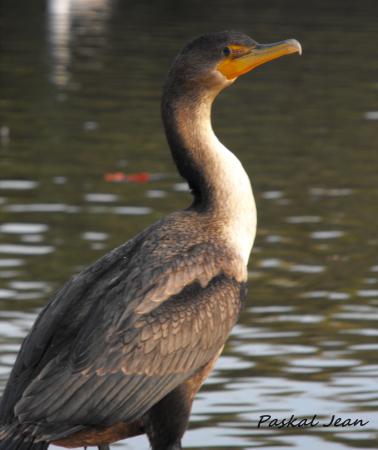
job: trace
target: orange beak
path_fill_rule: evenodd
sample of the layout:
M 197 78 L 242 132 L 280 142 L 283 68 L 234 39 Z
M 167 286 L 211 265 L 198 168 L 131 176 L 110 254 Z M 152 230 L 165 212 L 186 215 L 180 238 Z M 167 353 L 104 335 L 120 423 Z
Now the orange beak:
M 300 43 L 294 39 L 290 39 L 281 42 L 270 44 L 257 44 L 255 48 L 250 49 L 248 53 L 238 57 L 232 57 L 232 55 L 218 64 L 217 68 L 226 78 L 230 80 L 244 74 L 265 63 L 282 56 L 294 53 L 302 54 L 302 49 Z

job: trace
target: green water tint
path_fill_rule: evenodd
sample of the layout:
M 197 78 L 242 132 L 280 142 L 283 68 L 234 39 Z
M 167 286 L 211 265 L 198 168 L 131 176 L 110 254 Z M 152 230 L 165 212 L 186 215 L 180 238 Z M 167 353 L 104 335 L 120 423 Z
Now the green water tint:
M 262 67 L 239 80 L 219 97 L 214 107 L 213 125 L 221 141 L 238 155 L 252 179 L 258 210 L 259 228 L 250 264 L 249 299 L 220 362 L 195 402 L 189 431 L 184 438 L 185 448 L 284 448 L 337 450 L 375 448 L 377 374 L 378 236 L 378 201 L 377 102 L 378 76 L 376 6 L 370 1 L 351 4 L 321 1 L 310 7 L 296 0 L 281 8 L 278 2 L 180 2 L 179 6 L 170 2 L 97 2 L 97 10 L 73 8 L 66 22 L 53 20 L 51 10 L 43 2 L 4 1 L 0 75 L 0 376 L 3 385 L 21 342 L 48 296 L 73 274 L 165 214 L 189 204 L 190 198 L 170 158 L 160 121 L 159 104 L 161 88 L 170 61 L 185 42 L 203 32 L 231 28 L 243 30 L 262 43 L 295 37 L 303 44 L 303 57 L 287 57 Z M 323 423 L 335 416 L 371 421 L 365 427 L 323 428 L 256 428 L 262 414 L 278 418 L 296 416 L 309 419 L 316 413 Z M 154 177 L 146 183 L 108 183 L 103 175 L 119 171 L 128 174 L 147 172 Z M 120 444 L 118 448 L 148 448 L 143 437 Z

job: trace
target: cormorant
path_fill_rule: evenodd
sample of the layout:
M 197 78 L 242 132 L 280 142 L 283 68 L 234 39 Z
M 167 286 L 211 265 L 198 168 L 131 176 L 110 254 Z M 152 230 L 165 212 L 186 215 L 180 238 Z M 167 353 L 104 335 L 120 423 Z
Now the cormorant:
M 106 255 L 66 283 L 47 303 L 23 343 L 3 395 L 0 408 L 0 450 L 46 450 L 51 443 L 64 447 L 97 446 L 101 450 L 109 449 L 110 443 L 146 432 L 153 450 L 178 450 L 187 425 L 194 396 L 213 367 L 237 318 L 246 293 L 247 265 L 256 230 L 256 208 L 249 179 L 240 162 L 216 137 L 211 127 L 211 106 L 215 97 L 241 75 L 266 62 L 284 55 L 301 51 L 300 43 L 293 39 L 262 46 L 241 32 L 219 32 L 202 36 L 185 46 L 174 61 L 167 77 L 162 100 L 162 115 L 167 139 L 179 172 L 187 181 L 195 199 L 189 208 L 170 214 Z

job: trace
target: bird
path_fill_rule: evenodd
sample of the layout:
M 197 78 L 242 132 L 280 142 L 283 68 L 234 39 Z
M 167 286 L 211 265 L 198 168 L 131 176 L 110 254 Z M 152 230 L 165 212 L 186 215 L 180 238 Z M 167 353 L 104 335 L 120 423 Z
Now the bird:
M 302 52 L 298 40 L 290 39 L 271 44 L 259 44 L 247 35 L 237 31 L 222 31 L 199 36 L 186 45 L 173 61 L 164 85 L 161 106 L 162 118 L 168 145 L 179 173 L 188 182 L 193 198 L 189 207 L 171 213 L 107 254 L 76 275 L 54 294 L 40 313 L 21 347 L 3 394 L 0 406 L 0 450 L 45 450 L 52 444 L 68 448 L 95 446 L 100 450 L 108 450 L 113 442 L 146 433 L 152 450 L 179 450 L 187 427 L 194 397 L 214 366 L 237 319 L 246 297 L 247 285 L 247 266 L 256 233 L 256 207 L 249 178 L 238 158 L 219 141 L 211 126 L 212 103 L 220 92 L 234 83 L 238 77 L 267 62 L 282 56 Z

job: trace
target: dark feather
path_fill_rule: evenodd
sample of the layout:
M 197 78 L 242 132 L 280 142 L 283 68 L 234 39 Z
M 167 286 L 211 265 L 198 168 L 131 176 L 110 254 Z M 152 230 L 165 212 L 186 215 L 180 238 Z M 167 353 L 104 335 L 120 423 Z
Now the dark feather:
M 179 252 L 171 239 L 164 240 L 165 228 L 172 228 L 172 215 L 105 257 L 73 279 L 54 297 L 42 312 L 24 343 L 7 386 L 1 406 L 2 423 L 17 423 L 31 434 L 47 440 L 58 439 L 86 426 L 111 424 L 120 421 L 130 421 L 141 417 L 156 403 L 214 357 L 223 345 L 238 316 L 242 286 L 238 260 L 223 247 L 219 247 L 203 242 L 193 243 L 193 232 L 188 231 L 189 238 L 182 236 L 182 245 Z M 229 261 L 226 268 L 223 261 Z

